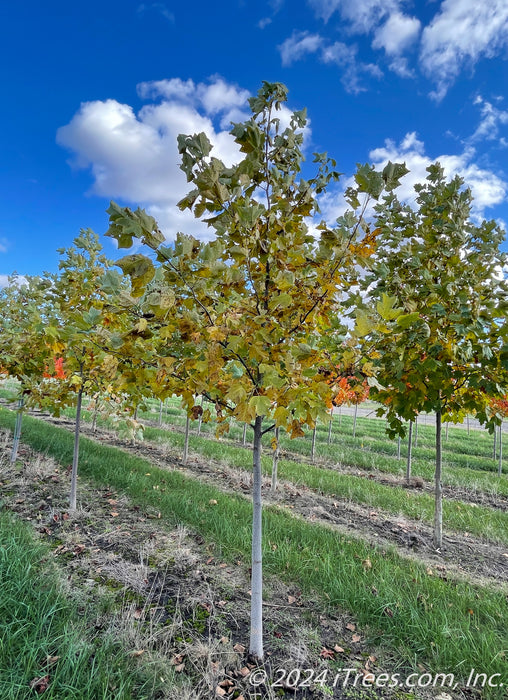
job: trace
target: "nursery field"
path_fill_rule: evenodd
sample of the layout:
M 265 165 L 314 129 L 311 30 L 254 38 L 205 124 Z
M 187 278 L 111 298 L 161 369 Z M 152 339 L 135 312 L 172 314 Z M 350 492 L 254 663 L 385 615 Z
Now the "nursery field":
M 217 440 L 214 425 L 191 423 L 188 460 L 182 462 L 185 416 L 176 399 L 161 407 L 156 401 L 139 414 L 144 441 L 126 439 L 121 427 L 99 418 L 94 433 L 91 414 L 85 410 L 76 514 L 68 514 L 69 466 L 73 457 L 73 412 L 55 419 L 45 414 L 24 418 L 21 450 L 16 464 L 10 467 L 8 455 L 15 414 L 7 408 L 0 409 L 4 453 L 1 476 L 3 561 L 1 581 L 8 581 L 1 604 L 4 625 L 0 661 L 0 698 L 28 698 L 40 693 L 49 698 L 277 698 L 454 698 L 505 697 L 508 614 L 508 492 L 506 472 L 499 478 L 491 434 L 451 426 L 444 444 L 444 545 L 441 553 L 432 549 L 432 426 L 418 426 L 410 483 L 404 478 L 407 440 L 399 446 L 386 438 L 384 420 L 358 417 L 353 439 L 353 416 L 335 415 L 332 427 L 319 426 L 311 461 L 312 435 L 292 440 L 281 438 L 277 490 L 271 488 L 272 449 L 267 435 L 263 458 L 266 666 L 258 669 L 247 656 L 249 600 L 251 453 L 241 425 L 232 425 L 229 434 Z

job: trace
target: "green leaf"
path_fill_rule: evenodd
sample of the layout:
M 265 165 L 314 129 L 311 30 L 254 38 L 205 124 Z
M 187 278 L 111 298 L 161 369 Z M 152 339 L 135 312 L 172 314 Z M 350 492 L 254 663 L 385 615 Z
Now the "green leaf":
M 143 295 L 146 286 L 153 278 L 155 273 L 155 269 L 152 261 L 147 257 L 141 254 L 133 254 L 124 257 L 117 261 L 116 265 L 120 267 L 124 273 L 130 275 L 132 286 L 132 297 L 138 297 Z
M 397 318 L 397 325 L 403 329 L 407 329 L 417 321 L 420 317 L 419 312 L 415 312 L 411 313 L 402 315 Z
M 392 297 L 383 292 L 381 301 L 377 303 L 376 307 L 378 312 L 383 320 L 388 321 L 395 319 L 402 314 L 402 309 L 394 307 L 396 301 L 396 297 Z

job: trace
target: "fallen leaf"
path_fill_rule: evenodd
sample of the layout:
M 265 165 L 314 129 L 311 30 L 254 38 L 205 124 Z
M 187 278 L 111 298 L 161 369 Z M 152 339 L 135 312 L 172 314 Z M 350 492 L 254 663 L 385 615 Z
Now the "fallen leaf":
M 346 625 L 346 629 L 353 632 L 357 629 L 356 628 L 355 624 L 351 623 L 347 623 Z
M 239 671 L 240 675 L 243 677 L 247 677 L 250 673 L 250 669 L 247 667 L 242 667 Z
M 368 558 L 362 562 L 363 567 L 365 570 L 369 570 L 372 568 L 372 564 L 370 559 Z
M 181 664 L 183 660 L 184 656 L 182 654 L 178 654 L 180 655 L 177 655 L 170 660 L 170 665 L 175 666 Z
M 113 511 L 110 513 L 111 517 L 116 517 L 120 514 L 118 512 L 114 511 Z
M 223 688 L 229 688 L 235 685 L 234 684 L 230 679 L 224 679 L 226 680 L 221 681 L 218 685 Z
M 65 521 L 69 519 L 69 514 L 67 513 L 63 513 L 62 515 L 62 519 Z
M 142 615 L 142 609 L 140 608 L 136 608 L 133 614 L 134 619 L 138 619 L 137 620 L 141 619 Z
M 175 672 L 180 673 L 181 671 L 182 673 L 185 668 L 185 664 L 183 663 L 180 664 L 175 666 L 174 668 Z
M 45 692 L 49 686 L 49 679 L 50 679 L 49 675 L 44 675 L 46 676 L 34 679 L 30 682 L 29 687 L 37 692 L 37 694 L 41 694 Z
M 47 656 L 46 660 L 46 664 L 49 665 L 54 665 L 60 658 L 60 656 Z
M 324 659 L 333 659 L 335 655 L 334 651 L 325 647 L 321 650 L 320 655 L 320 657 Z
M 215 690 L 217 696 L 218 695 L 219 697 L 223 697 L 227 694 L 225 689 L 219 686 L 217 686 Z
M 288 595 L 288 599 L 287 597 L 288 602 L 290 605 L 295 603 L 296 601 L 296 597 L 292 596 L 293 595 Z
M 215 499 L 210 499 L 209 501 L 209 505 L 218 505 L 218 501 Z
M 377 657 L 374 655 L 370 655 L 368 658 L 371 663 L 375 663 L 377 661 Z
M 244 654 L 246 650 L 246 647 L 243 645 L 239 643 L 237 643 L 233 646 L 233 650 L 238 653 L 240 654 Z
M 361 641 L 361 637 L 360 635 L 355 633 L 355 634 L 352 635 L 352 641 L 355 643 L 357 643 Z
M 139 649 L 141 650 L 135 650 L 131 652 L 131 656 L 137 657 L 141 656 L 144 652 L 146 650 L 142 649 Z
M 346 651 L 341 646 L 337 645 L 334 646 L 334 651 L 338 653 L 343 653 Z

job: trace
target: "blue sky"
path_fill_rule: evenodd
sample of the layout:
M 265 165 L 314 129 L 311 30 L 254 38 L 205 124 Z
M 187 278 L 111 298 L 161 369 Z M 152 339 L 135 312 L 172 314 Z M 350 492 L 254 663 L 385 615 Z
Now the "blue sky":
M 79 2 L 23 0 L 1 3 L 1 73 L 4 104 L 0 117 L 0 194 L 3 215 L 0 220 L 0 285 L 9 273 L 34 274 L 58 268 L 57 248 L 70 245 L 80 229 L 90 227 L 102 236 L 109 224 L 105 212 L 110 199 L 147 208 L 159 221 L 169 239 L 179 230 L 202 236 L 200 225 L 177 212 L 175 204 L 189 188 L 177 165 L 176 134 L 206 131 L 216 145 L 214 154 L 231 162 L 237 155 L 228 133 L 229 122 L 245 118 L 247 96 L 256 92 L 263 80 L 284 82 L 289 88 L 289 108 L 307 107 L 310 120 L 305 143 L 309 162 L 313 151 L 328 151 L 344 174 L 343 183 L 322 202 L 323 215 L 332 219 L 341 211 L 340 193 L 359 161 L 382 165 L 387 159 L 405 161 L 412 173 L 404 181 L 403 196 L 411 197 L 413 183 L 425 176 L 426 165 L 439 158 L 448 173 L 463 175 L 475 194 L 476 216 L 508 222 L 508 0 L 423 0 L 244 0 L 193 2 L 110 0 Z M 102 238 L 107 255 L 116 255 L 111 240 Z

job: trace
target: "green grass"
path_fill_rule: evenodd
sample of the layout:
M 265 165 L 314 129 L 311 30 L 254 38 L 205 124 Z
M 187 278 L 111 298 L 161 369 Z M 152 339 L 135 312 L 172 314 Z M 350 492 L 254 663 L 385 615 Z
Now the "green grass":
M 357 418 L 357 438 L 352 437 L 352 416 L 334 416 L 331 445 L 327 445 L 328 427 L 318 424 L 316 452 L 316 457 L 330 463 L 400 475 L 404 474 L 407 451 L 407 439 L 402 441 L 401 459 L 397 461 L 397 442 L 389 440 L 385 433 L 385 421 L 371 418 Z M 443 440 L 444 484 L 477 489 L 508 496 L 508 480 L 497 477 L 497 461 L 492 458 L 492 436 L 481 430 L 472 430 L 468 437 L 466 429 L 450 427 L 448 440 Z M 413 449 L 413 474 L 432 481 L 435 468 L 434 458 L 435 440 L 435 427 L 420 425 L 418 429 L 418 446 Z M 282 433 L 280 440 L 281 448 L 291 454 L 308 458 L 311 450 L 311 438 L 309 432 L 305 437 L 291 440 Z M 182 427 L 186 421 L 178 399 L 168 401 L 163 417 L 163 424 L 173 426 Z M 241 440 L 242 426 L 232 423 L 229 435 L 224 439 Z M 158 420 L 158 409 L 154 404 L 151 411 L 140 412 L 138 417 L 150 420 Z M 202 435 L 211 435 L 215 433 L 216 425 L 212 423 L 202 425 Z M 271 436 L 265 437 L 265 444 L 269 443 Z
M 0 699 L 5 700 L 23 700 L 38 696 L 36 690 L 30 688 L 30 683 L 49 674 L 49 685 L 42 695 L 49 700 L 107 700 L 149 699 L 154 697 L 153 680 L 141 679 L 141 674 L 133 668 L 132 660 L 111 635 L 96 632 L 93 625 L 87 625 L 86 620 L 96 620 L 95 609 L 83 608 L 65 595 L 59 582 L 57 572 L 48 562 L 52 554 L 46 545 L 35 539 L 32 529 L 7 513 L 0 513 Z M 47 665 L 48 657 L 59 657 L 54 663 Z
M 271 507 L 264 512 L 264 536 L 265 570 L 286 580 L 298 583 L 308 595 L 315 591 L 332 605 L 343 607 L 355 615 L 360 625 L 367 626 L 372 642 L 376 641 L 412 668 L 417 661 L 439 672 L 455 672 L 466 679 L 471 667 L 489 674 L 506 674 L 508 607 L 506 596 L 498 592 L 457 580 L 443 580 L 427 573 L 425 567 L 402 558 L 392 549 L 380 549 L 369 545 L 356 538 L 340 535 L 326 527 L 306 522 L 282 509 Z M 251 503 L 240 496 L 226 494 L 178 472 L 167 472 L 142 459 L 86 439 L 81 439 L 81 475 L 126 494 L 139 506 L 156 508 L 167 525 L 184 522 L 221 547 L 223 556 L 234 563 L 241 556 L 247 562 L 250 557 Z M 68 464 L 72 457 L 72 435 L 67 431 L 27 418 L 24 425 L 23 440 L 39 451 L 49 453 L 62 464 Z M 13 429 L 14 417 L 11 412 L 0 410 L 0 425 Z M 372 568 L 363 566 L 368 558 Z M 219 505 L 210 505 L 210 499 L 216 500 Z
M 328 469 L 289 460 L 280 459 L 278 469 L 279 477 L 295 484 L 302 484 L 316 491 L 361 503 L 373 509 L 381 509 L 386 512 L 432 523 L 434 515 L 434 496 L 409 490 L 402 487 L 388 486 L 366 478 L 342 473 L 336 470 Z M 466 532 L 497 542 L 508 544 L 508 512 L 493 508 L 468 504 L 460 501 L 445 500 L 443 504 L 443 517 L 445 529 Z M 196 436 L 190 436 L 189 443 L 190 449 L 208 458 L 248 471 L 252 469 L 252 453 L 242 448 Z M 148 427 L 144 429 L 146 440 L 159 439 L 183 450 L 184 436 L 180 433 L 164 431 L 159 429 Z M 267 475 L 271 474 L 272 461 L 270 456 L 264 455 L 262 459 L 263 472 Z

